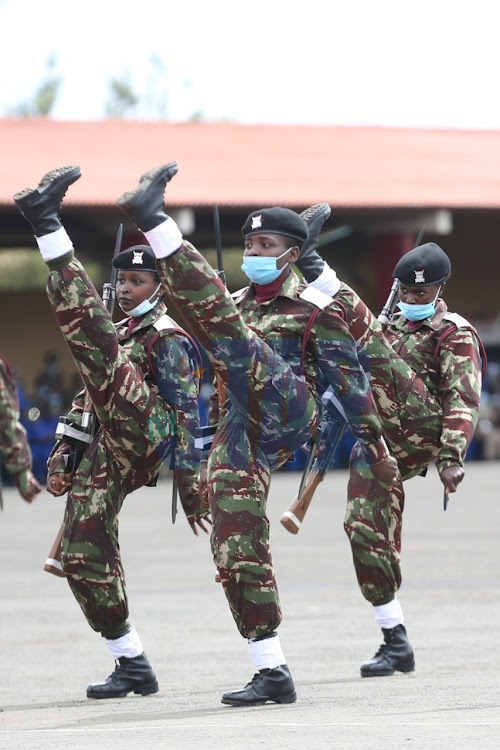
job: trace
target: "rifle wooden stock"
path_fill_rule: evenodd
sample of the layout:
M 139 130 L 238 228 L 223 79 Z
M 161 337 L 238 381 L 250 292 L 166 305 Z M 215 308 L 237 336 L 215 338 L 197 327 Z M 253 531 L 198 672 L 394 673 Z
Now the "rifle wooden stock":
M 280 519 L 281 524 L 292 534 L 297 534 L 300 529 L 303 520 L 317 488 L 324 478 L 322 474 L 318 474 L 311 471 L 308 475 L 302 496 L 294 499 Z
M 60 562 L 61 554 L 61 545 L 64 529 L 64 523 L 62 523 L 52 546 L 44 566 L 44 570 L 58 577 L 67 577 L 63 570 Z

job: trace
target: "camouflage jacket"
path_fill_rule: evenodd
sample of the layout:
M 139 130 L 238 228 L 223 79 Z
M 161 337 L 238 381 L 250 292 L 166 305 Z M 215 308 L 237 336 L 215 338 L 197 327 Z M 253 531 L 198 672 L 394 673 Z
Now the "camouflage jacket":
M 0 454 L 7 469 L 18 489 L 22 492 L 26 489 L 31 469 L 31 454 L 26 431 L 19 421 L 19 406 L 16 388 L 9 363 L 4 357 L 0 354 Z
M 196 355 L 191 340 L 172 328 L 177 325 L 167 315 L 165 305 L 160 301 L 153 310 L 146 314 L 129 333 L 129 317 L 116 324 L 116 329 L 122 350 L 139 366 L 146 380 L 165 400 L 167 404 L 175 408 L 177 425 L 174 449 L 174 459 L 180 499 L 187 516 L 202 512 L 198 493 L 199 453 L 194 446 L 195 433 L 199 423 Z M 66 445 L 57 441 L 47 461 L 49 473 L 64 472 Z M 80 425 L 86 391 L 82 391 L 74 397 L 72 407 L 67 416 L 71 421 Z M 158 330 L 154 327 L 160 320 L 169 326 Z M 170 452 L 164 463 L 170 467 Z M 145 424 L 138 429 L 148 429 Z M 171 410 L 166 405 L 166 412 Z
M 232 295 L 247 325 L 285 359 L 297 376 L 306 376 L 306 383 L 317 401 L 326 387 L 330 384 L 342 404 L 354 435 L 364 448 L 367 464 L 378 463 L 389 455 L 382 433 L 382 428 L 375 403 L 366 374 L 359 361 L 356 345 L 343 318 L 331 303 L 319 311 L 315 304 L 300 296 L 307 288 L 291 270 L 277 294 L 271 301 L 257 303 L 254 284 Z M 210 423 L 217 421 L 217 399 L 214 395 L 211 401 Z M 316 317 L 310 332 L 306 334 L 309 321 L 314 313 Z M 302 347 L 305 335 L 307 339 L 304 353 Z
M 467 449 L 472 439 L 478 416 L 482 382 L 480 352 L 477 335 L 467 321 L 461 319 L 461 325 L 453 330 L 441 341 L 442 334 L 453 327 L 451 320 L 446 318 L 448 306 L 439 298 L 434 316 L 417 322 L 409 321 L 401 314 L 397 315 L 394 322 L 387 328 L 385 335 L 395 351 L 423 378 L 430 392 L 437 396 L 443 408 L 441 445 L 436 464 L 439 471 L 449 466 L 463 465 Z

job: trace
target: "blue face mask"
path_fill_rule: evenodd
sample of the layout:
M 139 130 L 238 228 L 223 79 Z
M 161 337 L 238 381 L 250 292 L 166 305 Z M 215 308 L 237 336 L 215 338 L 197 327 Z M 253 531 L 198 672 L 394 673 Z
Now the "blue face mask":
M 157 288 L 153 294 L 148 298 L 144 300 L 131 310 L 127 312 L 128 316 L 133 317 L 140 317 L 146 314 L 154 308 L 157 304 L 159 300 L 159 297 L 152 302 L 151 299 L 155 297 L 161 286 L 160 283 Z
M 288 248 L 284 253 L 277 257 L 249 256 L 244 258 L 241 268 L 250 280 L 254 284 L 265 285 L 271 283 L 276 280 L 286 267 L 288 263 L 281 269 L 277 267 L 277 261 L 286 255 L 292 248 Z
M 435 314 L 435 304 L 438 298 L 440 292 L 440 288 L 434 300 L 432 302 L 425 304 L 410 304 L 399 301 L 397 304 L 402 313 L 408 320 L 415 321 L 423 320 Z

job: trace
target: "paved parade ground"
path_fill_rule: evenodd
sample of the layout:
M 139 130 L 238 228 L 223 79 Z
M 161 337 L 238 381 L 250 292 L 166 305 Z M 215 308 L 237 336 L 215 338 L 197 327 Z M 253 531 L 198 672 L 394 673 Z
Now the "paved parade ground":
M 293 705 L 233 708 L 220 704 L 222 692 L 243 686 L 254 674 L 245 641 L 239 636 L 219 584 L 215 583 L 208 538 L 194 538 L 181 510 L 173 527 L 170 518 L 171 479 L 162 479 L 156 488 L 144 488 L 127 498 L 120 519 L 121 544 L 130 597 L 131 615 L 158 678 L 161 692 L 152 696 L 96 701 L 86 699 L 86 684 L 104 679 L 115 667 L 102 639 L 88 627 L 65 581 L 43 572 L 43 564 L 63 515 L 63 502 L 44 491 L 30 508 L 12 489 L 4 489 L 4 510 L 0 517 L 0 745 L 4 750 L 82 748 L 220 750 L 271 748 L 323 748 L 385 750 L 500 748 L 500 577 L 498 554 L 500 547 L 500 462 L 468 463 L 464 482 L 443 513 L 441 485 L 434 469 L 406 484 L 407 500 L 403 528 L 403 584 L 399 594 L 416 660 L 414 674 L 362 680 L 358 666 L 373 655 L 382 640 L 371 610 L 358 590 L 342 525 L 348 473 L 332 471 L 320 487 L 298 536 L 291 536 L 278 520 L 297 490 L 300 474 L 286 472 L 274 476 L 269 503 L 272 547 L 284 614 L 279 636 L 297 688 L 298 701 Z

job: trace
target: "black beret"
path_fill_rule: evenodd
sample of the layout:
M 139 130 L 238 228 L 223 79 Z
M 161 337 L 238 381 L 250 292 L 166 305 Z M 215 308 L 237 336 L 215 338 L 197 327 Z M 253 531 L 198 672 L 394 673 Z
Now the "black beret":
M 448 256 L 436 243 L 426 243 L 413 249 L 404 255 L 398 262 L 393 271 L 393 278 L 398 279 L 402 284 L 412 286 L 421 286 L 423 287 L 444 282 L 449 276 L 451 272 L 451 264 Z
M 136 245 L 122 251 L 114 257 L 112 262 L 114 267 L 120 270 L 129 271 L 144 271 L 157 272 L 156 258 L 151 247 L 147 245 Z
M 302 244 L 308 235 L 308 229 L 306 223 L 295 211 L 281 207 L 274 207 L 272 208 L 266 208 L 254 211 L 248 216 L 242 229 L 242 233 L 244 237 L 257 234 L 269 233 L 283 235 L 297 240 Z

